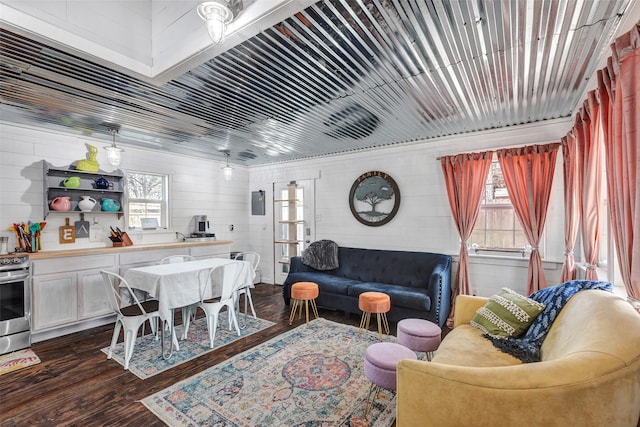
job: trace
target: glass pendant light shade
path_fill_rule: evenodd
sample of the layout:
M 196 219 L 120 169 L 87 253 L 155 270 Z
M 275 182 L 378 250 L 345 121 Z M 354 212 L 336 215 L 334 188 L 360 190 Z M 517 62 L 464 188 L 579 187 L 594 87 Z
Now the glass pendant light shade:
M 224 35 L 226 30 L 226 24 L 223 20 L 223 17 L 217 13 L 212 13 L 207 19 L 206 23 L 208 32 L 213 44 L 218 44 L 224 39 Z
M 116 146 L 115 141 L 115 137 L 118 131 L 115 129 L 111 130 L 113 136 L 113 140 L 112 145 L 103 148 L 107 151 L 107 155 L 109 163 L 114 166 L 119 166 L 121 159 L 121 154 L 125 150 Z
M 227 26 L 242 9 L 243 5 L 242 0 L 216 0 L 201 3 L 197 9 L 198 14 L 206 23 L 208 32 L 213 44 L 217 44 L 223 41 Z
M 233 169 L 229 164 L 228 161 L 230 154 L 228 151 L 225 151 L 226 161 L 226 166 L 222 167 L 223 175 L 225 179 L 225 180 L 229 181 L 232 179 Z
M 226 166 L 222 168 L 225 180 L 229 181 L 232 179 L 233 169 L 233 168 L 229 166 Z

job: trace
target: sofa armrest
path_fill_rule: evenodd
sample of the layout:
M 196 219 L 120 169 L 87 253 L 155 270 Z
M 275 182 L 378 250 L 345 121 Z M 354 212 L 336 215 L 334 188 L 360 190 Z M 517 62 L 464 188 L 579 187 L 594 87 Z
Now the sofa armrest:
M 302 263 L 302 258 L 299 256 L 295 256 L 290 258 L 290 262 L 289 271 L 291 273 L 304 272 L 317 271 L 312 268 Z
M 551 426 L 572 425 L 615 425 L 636 426 L 640 396 L 635 394 L 640 390 L 638 379 L 638 361 L 635 366 L 626 366 L 614 357 L 603 358 L 601 354 L 591 353 L 577 355 L 553 361 L 500 367 L 468 367 L 412 360 L 403 360 L 398 363 L 397 390 L 397 415 L 396 422 L 399 427 L 426 426 L 446 427 L 451 426 L 539 425 Z
M 431 300 L 432 304 L 430 311 L 433 315 L 432 320 L 441 327 L 444 325 L 449 315 L 451 304 L 452 289 L 451 288 L 451 257 L 447 256 L 445 261 L 437 264 L 433 269 L 429 278 L 428 285 L 428 294 Z
M 454 328 L 463 324 L 469 324 L 475 315 L 477 310 L 485 304 L 488 300 L 488 298 L 468 295 L 458 295 L 455 300 L 454 317 Z

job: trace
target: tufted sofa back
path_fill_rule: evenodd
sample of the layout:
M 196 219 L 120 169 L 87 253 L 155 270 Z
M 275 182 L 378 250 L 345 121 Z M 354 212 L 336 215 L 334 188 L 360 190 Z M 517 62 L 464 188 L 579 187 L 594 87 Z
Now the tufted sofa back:
M 429 286 L 429 279 L 434 271 L 440 268 L 445 269 L 450 265 L 451 257 L 447 255 L 424 252 L 412 252 L 341 247 L 338 254 L 339 260 L 339 268 L 327 272 L 327 273 L 364 282 L 373 282 L 425 288 Z

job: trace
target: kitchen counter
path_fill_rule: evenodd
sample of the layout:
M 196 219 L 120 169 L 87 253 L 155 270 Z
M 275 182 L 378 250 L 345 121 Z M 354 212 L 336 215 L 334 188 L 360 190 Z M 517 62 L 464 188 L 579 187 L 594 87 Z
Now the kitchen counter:
M 233 242 L 229 240 L 216 240 L 214 241 L 182 242 L 161 243 L 136 245 L 120 247 L 113 247 L 89 248 L 51 251 L 41 251 L 33 253 L 28 253 L 30 260 L 36 260 L 74 256 L 118 253 L 123 253 L 137 251 L 178 248 L 183 248 L 220 245 L 229 245 Z

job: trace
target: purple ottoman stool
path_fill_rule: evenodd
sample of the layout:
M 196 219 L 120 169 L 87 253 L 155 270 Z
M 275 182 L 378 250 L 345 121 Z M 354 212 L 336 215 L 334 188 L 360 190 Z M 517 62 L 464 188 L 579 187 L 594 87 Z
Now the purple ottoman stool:
M 416 352 L 425 352 L 428 361 L 432 361 L 433 352 L 438 348 L 441 341 L 441 328 L 429 321 L 421 319 L 403 319 L 397 323 L 397 342 L 402 345 Z
M 370 345 L 366 350 L 365 355 L 364 371 L 366 376 L 371 382 L 370 388 L 364 415 L 365 419 L 373 405 L 373 401 L 377 396 L 380 388 L 391 390 L 396 390 L 396 385 L 397 365 L 400 360 L 407 359 L 417 359 L 415 353 L 408 348 L 396 343 L 381 342 Z

